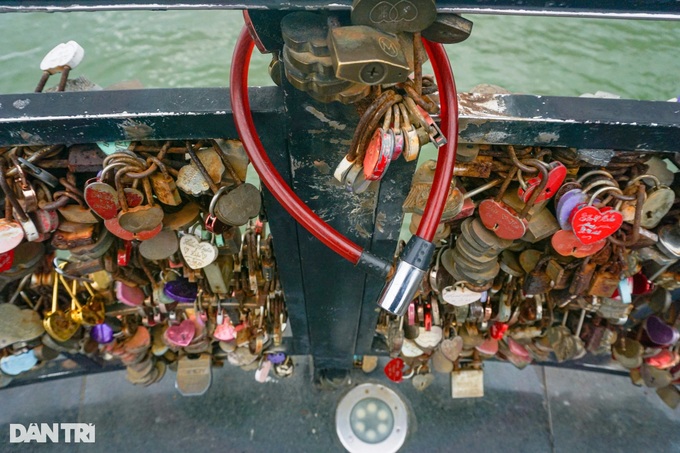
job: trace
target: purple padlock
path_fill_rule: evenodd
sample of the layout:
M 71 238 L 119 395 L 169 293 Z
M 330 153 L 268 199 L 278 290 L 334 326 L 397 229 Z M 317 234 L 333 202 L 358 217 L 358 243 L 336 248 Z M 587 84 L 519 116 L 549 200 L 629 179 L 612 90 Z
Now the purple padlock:
M 198 293 L 198 288 L 196 283 L 192 283 L 184 278 L 179 278 L 177 279 L 166 283 L 163 290 L 167 296 L 175 301 L 180 302 L 191 303 L 195 301 Z
M 644 329 L 649 340 L 654 344 L 660 346 L 667 346 L 676 343 L 680 337 L 679 331 L 667 324 L 660 318 L 658 316 L 652 315 L 647 318 L 644 323 Z
M 98 343 L 105 344 L 109 343 L 113 341 L 113 329 L 105 323 L 101 323 L 93 326 L 90 332 L 90 336 Z
M 588 201 L 587 195 L 580 189 L 572 189 L 564 194 L 560 199 L 556 207 L 556 217 L 561 228 L 566 231 L 571 231 L 572 227 L 570 221 L 570 217 L 573 210 L 579 205 Z
M 267 360 L 273 364 L 275 365 L 279 365 L 283 363 L 286 359 L 286 355 L 284 353 L 280 352 L 274 352 L 276 353 L 271 353 L 267 355 Z

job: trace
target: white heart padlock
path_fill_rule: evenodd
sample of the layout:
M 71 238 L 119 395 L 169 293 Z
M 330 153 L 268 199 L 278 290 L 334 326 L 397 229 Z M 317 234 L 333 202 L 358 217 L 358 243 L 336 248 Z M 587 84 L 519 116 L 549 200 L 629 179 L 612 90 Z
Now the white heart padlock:
M 195 270 L 204 268 L 214 262 L 218 255 L 218 249 L 213 243 L 201 241 L 199 238 L 192 234 L 186 234 L 180 240 L 180 249 L 185 261 L 190 268 Z

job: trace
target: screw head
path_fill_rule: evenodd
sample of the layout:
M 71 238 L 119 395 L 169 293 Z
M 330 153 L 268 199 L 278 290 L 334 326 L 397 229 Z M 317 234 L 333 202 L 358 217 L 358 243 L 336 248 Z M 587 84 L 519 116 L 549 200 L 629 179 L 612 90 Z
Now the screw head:
M 360 72 L 359 76 L 363 83 L 371 85 L 378 84 L 384 79 L 387 73 L 386 67 L 382 63 L 372 62 L 363 66 Z

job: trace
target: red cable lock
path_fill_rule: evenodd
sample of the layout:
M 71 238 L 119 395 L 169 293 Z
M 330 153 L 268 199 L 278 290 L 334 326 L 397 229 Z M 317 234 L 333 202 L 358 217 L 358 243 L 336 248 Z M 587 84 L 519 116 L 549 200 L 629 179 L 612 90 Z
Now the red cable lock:
M 449 61 L 443 46 L 422 40 L 432 64 L 440 91 L 442 132 L 450 140 L 439 149 L 438 162 L 431 190 L 418 231 L 407 246 L 394 273 L 394 278 L 384 287 L 379 304 L 390 312 L 401 315 L 409 305 L 406 300 L 414 294 L 430 262 L 434 248 L 432 241 L 443 211 L 453 173 L 458 137 L 458 108 L 456 87 Z M 245 25 L 240 34 L 233 54 L 230 78 L 230 95 L 236 128 L 245 150 L 261 180 L 277 200 L 291 216 L 320 241 L 344 258 L 367 271 L 376 271 L 385 277 L 391 269 L 391 265 L 372 255 L 330 226 L 309 209 L 284 181 L 268 157 L 255 129 L 248 96 L 248 76 L 250 60 L 254 46 L 254 42 Z

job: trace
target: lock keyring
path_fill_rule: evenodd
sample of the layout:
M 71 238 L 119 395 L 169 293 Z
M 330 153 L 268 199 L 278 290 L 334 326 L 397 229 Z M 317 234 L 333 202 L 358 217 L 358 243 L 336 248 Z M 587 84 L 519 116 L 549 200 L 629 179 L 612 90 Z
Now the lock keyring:
M 412 237 L 394 269 L 391 264 L 363 249 L 322 220 L 296 195 L 282 178 L 267 155 L 256 131 L 248 97 L 248 76 L 250 60 L 254 46 L 254 41 L 245 25 L 238 39 L 232 58 L 232 68 L 230 76 L 230 95 L 236 128 L 245 150 L 260 178 L 277 200 L 292 217 L 320 241 L 344 258 L 368 272 L 375 273 L 383 277 L 393 276 L 383 289 L 379 305 L 392 313 L 401 315 L 407 307 L 428 267 L 435 248 L 432 242 L 446 201 L 455 163 L 458 133 L 458 108 L 456 87 L 448 57 L 442 45 L 423 40 L 438 82 L 441 87 L 441 116 L 443 133 L 451 140 L 440 148 L 437 168 L 426 208 L 416 235 Z

